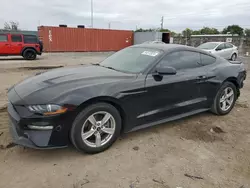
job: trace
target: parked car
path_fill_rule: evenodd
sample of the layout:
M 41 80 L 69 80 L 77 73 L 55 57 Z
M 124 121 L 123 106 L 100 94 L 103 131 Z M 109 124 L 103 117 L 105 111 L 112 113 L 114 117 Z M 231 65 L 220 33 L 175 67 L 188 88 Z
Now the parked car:
M 27 60 L 32 60 L 36 59 L 37 55 L 41 55 L 42 54 L 43 46 L 41 41 L 39 41 L 37 36 L 33 35 L 13 34 L 0 34 L 0 56 L 22 56 Z
M 161 41 L 147 41 L 142 44 L 167 44 Z
M 210 110 L 214 113 L 220 115 L 228 114 L 234 106 L 236 100 L 240 94 L 240 90 L 246 77 L 246 71 L 243 64 L 237 61 L 232 62 L 198 49 L 180 45 L 141 44 L 126 48 L 110 56 L 99 64 L 85 65 L 73 68 L 62 68 L 49 71 L 29 78 L 13 86 L 8 92 L 8 111 L 10 119 L 10 129 L 15 143 L 28 147 L 44 149 L 49 148 L 65 147 L 72 143 L 78 150 L 90 153 L 97 153 L 105 150 L 112 145 L 121 133 L 126 133 Z
M 235 61 L 237 59 L 238 55 L 238 48 L 232 44 L 231 43 L 221 42 L 209 42 L 201 44 L 198 48 L 206 51 L 215 55 L 217 55 L 229 60 Z

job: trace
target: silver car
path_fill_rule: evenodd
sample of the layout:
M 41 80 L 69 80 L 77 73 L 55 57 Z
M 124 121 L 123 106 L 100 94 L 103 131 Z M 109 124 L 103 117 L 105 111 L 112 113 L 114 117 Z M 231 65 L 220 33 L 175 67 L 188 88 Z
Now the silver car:
M 223 57 L 223 58 L 235 61 L 237 59 L 238 55 L 238 48 L 232 44 L 231 43 L 221 42 L 209 42 L 202 44 L 197 48 L 202 49 L 215 55 L 217 55 Z

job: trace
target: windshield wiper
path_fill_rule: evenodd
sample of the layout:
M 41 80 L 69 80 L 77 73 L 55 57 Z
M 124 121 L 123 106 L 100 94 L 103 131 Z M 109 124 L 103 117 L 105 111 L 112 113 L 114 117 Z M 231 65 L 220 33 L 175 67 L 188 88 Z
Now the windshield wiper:
M 91 63 L 92 65 L 99 66 L 113 70 L 121 72 L 121 71 L 118 70 L 112 67 L 108 66 L 104 66 L 98 63 Z

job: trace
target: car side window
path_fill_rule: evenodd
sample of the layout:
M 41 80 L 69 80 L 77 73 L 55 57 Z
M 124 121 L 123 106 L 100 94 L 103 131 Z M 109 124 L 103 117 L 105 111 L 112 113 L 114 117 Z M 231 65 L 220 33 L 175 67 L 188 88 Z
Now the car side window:
M 158 65 L 159 66 L 167 66 L 175 68 L 176 70 L 180 70 L 196 68 L 201 66 L 200 54 L 196 52 L 188 51 L 180 51 L 178 52 L 174 52 L 167 55 L 166 55 Z
M 22 38 L 21 35 L 11 35 L 11 41 L 14 42 L 22 42 Z
M 226 48 L 233 48 L 233 45 L 232 45 L 228 43 L 225 44 Z
M 7 42 L 8 40 L 7 35 L 0 35 L 0 42 Z
M 215 63 L 216 59 L 216 58 L 213 57 L 208 55 L 202 54 L 201 55 L 201 64 L 204 66 L 209 65 Z
M 225 43 L 221 44 L 215 49 L 217 50 L 221 50 L 225 49 L 225 44 L 223 44 Z
M 24 43 L 35 44 L 39 43 L 38 42 L 38 40 L 37 36 L 29 35 L 24 35 Z

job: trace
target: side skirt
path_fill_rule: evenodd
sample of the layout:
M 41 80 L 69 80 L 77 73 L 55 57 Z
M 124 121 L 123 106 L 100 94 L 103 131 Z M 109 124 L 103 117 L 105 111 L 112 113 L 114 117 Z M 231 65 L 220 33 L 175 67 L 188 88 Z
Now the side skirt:
M 209 110 L 209 108 L 205 108 L 207 109 L 202 109 L 196 110 L 189 112 L 185 113 L 175 116 L 168 118 L 153 122 L 149 123 L 134 127 L 134 128 L 127 132 L 127 133 L 130 132 L 136 131 L 142 129 L 150 127 L 156 125 L 172 121 L 180 119 L 186 117 L 194 115 L 199 113 L 204 112 Z

